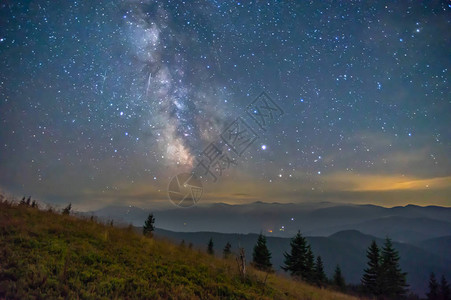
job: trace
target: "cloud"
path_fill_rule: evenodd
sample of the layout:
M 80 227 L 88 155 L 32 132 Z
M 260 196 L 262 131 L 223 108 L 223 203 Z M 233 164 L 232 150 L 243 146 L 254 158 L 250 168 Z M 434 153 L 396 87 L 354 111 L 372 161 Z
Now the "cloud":
M 347 191 L 382 191 L 405 190 L 437 189 L 451 188 L 451 176 L 443 177 L 436 177 L 423 179 L 409 176 L 399 175 L 374 175 L 350 173 L 341 172 L 329 175 L 324 178 L 328 186 L 333 189 Z

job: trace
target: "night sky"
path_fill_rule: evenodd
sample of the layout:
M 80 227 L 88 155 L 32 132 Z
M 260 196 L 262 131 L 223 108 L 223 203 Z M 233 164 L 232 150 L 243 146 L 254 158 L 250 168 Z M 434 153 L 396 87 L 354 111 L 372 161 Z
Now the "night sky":
M 167 196 L 167 186 L 173 176 L 194 169 L 202 152 L 211 142 L 220 141 L 222 132 L 239 117 L 246 115 L 246 107 L 264 91 L 284 112 L 265 131 L 248 121 L 258 137 L 215 181 L 203 179 L 204 194 L 199 204 L 218 202 L 242 204 L 259 200 L 271 202 L 309 202 L 330 201 L 350 203 L 368 203 L 386 206 L 413 204 L 451 206 L 451 93 L 449 84 L 451 64 L 451 1 L 122 1 L 2 1 L 0 8 L 0 189 L 19 197 L 26 195 L 57 206 L 71 202 L 76 209 L 87 210 L 110 205 L 134 205 L 145 208 L 173 207 Z

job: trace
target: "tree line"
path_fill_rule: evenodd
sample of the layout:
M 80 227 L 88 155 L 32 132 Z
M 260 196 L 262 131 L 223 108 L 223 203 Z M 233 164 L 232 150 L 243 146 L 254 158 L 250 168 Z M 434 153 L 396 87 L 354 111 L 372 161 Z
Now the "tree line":
M 408 291 L 406 280 L 407 273 L 402 271 L 399 263 L 400 257 L 398 252 L 394 247 L 391 239 L 387 237 L 381 249 L 373 239 L 366 252 L 367 266 L 364 270 L 360 285 L 352 287 L 352 291 L 379 299 L 406 299 Z M 299 232 L 290 240 L 290 250 L 284 253 L 284 264 L 280 267 L 295 279 L 302 280 L 308 283 L 322 287 L 331 286 L 341 291 L 345 292 L 349 287 L 346 282 L 339 265 L 336 266 L 332 278 L 328 278 L 324 270 L 324 264 L 321 256 L 315 256 L 310 245 L 305 237 Z M 271 261 L 272 255 L 267 246 L 267 239 L 261 232 L 253 249 L 251 265 L 260 270 L 270 273 L 274 271 Z M 451 300 L 450 286 L 443 274 L 439 284 L 434 273 L 431 273 L 429 281 L 429 291 L 427 295 L 427 300 Z M 155 229 L 154 225 L 155 219 L 151 213 L 144 225 L 143 234 L 150 235 Z M 229 258 L 232 254 L 231 245 L 228 241 L 223 249 L 223 258 Z M 207 253 L 214 255 L 214 240 L 210 238 L 207 245 Z
M 373 240 L 367 251 L 368 266 L 364 271 L 360 286 L 352 291 L 381 299 L 401 299 L 406 297 L 408 291 L 406 281 L 406 273 L 401 270 L 399 263 L 400 258 L 397 251 L 393 246 L 391 239 L 387 238 L 381 250 Z M 332 278 L 328 278 L 324 270 L 324 264 L 321 256 L 315 256 L 310 245 L 305 237 L 299 232 L 290 240 L 290 250 L 284 253 L 284 264 L 280 267 L 296 280 L 301 280 L 313 285 L 321 287 L 329 286 L 344 292 L 349 290 L 339 265 L 336 265 Z M 267 241 L 264 235 L 260 234 L 253 249 L 251 264 L 256 268 L 262 271 L 269 272 L 274 272 L 271 260 L 271 253 L 267 247 Z M 223 250 L 223 255 L 225 259 L 231 255 L 231 245 L 228 241 Z M 207 247 L 207 253 L 214 254 L 213 247 L 213 241 L 210 237 Z

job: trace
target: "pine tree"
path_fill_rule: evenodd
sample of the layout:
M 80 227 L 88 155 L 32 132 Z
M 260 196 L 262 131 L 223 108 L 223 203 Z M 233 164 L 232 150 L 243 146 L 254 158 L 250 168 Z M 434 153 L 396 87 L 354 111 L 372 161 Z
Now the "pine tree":
M 441 300 L 451 300 L 451 294 L 450 287 L 444 275 L 442 275 L 440 285 L 440 292 Z
M 324 266 L 322 261 L 321 256 L 318 256 L 316 260 L 314 274 L 315 272 L 315 282 L 320 286 L 324 286 L 327 282 L 327 277 L 324 271 Z
M 427 299 L 430 300 L 439 300 L 439 286 L 434 273 L 433 272 L 430 274 L 429 281 L 429 291 L 427 294 Z
M 223 250 L 223 257 L 226 258 L 230 257 L 231 253 L 231 244 L 228 242 L 227 242 Z
M 305 271 L 306 269 L 305 279 L 307 282 L 314 283 L 316 278 L 315 277 L 315 259 L 313 253 L 309 244 L 307 244 L 306 258 L 306 262 Z
M 253 252 L 253 264 L 257 269 L 265 271 L 271 271 L 272 267 L 271 258 L 271 254 L 267 247 L 266 242 L 266 238 L 261 232 L 258 238 L 257 243 L 254 247 Z
M 305 279 L 306 269 L 307 241 L 301 234 L 299 230 L 295 237 L 291 240 L 290 244 L 291 248 L 290 253 L 285 252 L 284 255 L 285 259 L 284 262 L 284 266 L 280 267 L 284 270 L 290 273 L 291 276 L 300 277 L 301 279 Z
M 334 273 L 333 280 L 333 284 L 341 290 L 344 291 L 346 287 L 345 279 L 344 278 L 342 274 L 341 269 L 339 265 L 337 265 L 335 270 Z
M 366 293 L 372 294 L 378 296 L 381 294 L 380 285 L 381 278 L 380 277 L 380 251 L 375 241 L 373 240 L 367 251 L 368 264 L 368 268 L 364 269 L 364 274 L 361 281 L 364 289 Z
M 154 225 L 155 221 L 155 219 L 152 213 L 150 213 L 144 224 L 143 229 L 143 234 L 146 236 L 152 236 L 153 232 L 155 229 Z
M 399 260 L 400 258 L 398 252 L 394 248 L 392 244 L 391 239 L 386 238 L 382 251 L 381 256 L 381 270 L 380 274 L 381 282 L 381 294 L 387 297 L 391 298 L 395 298 L 399 299 L 405 296 L 407 291 L 406 287 L 408 286 L 406 283 L 406 273 L 402 271 L 399 265 Z
M 207 249 L 207 253 L 211 255 L 214 255 L 214 251 L 213 246 L 214 246 L 212 238 L 211 237 L 208 243 Z
M 69 203 L 69 205 L 64 208 L 62 212 L 63 215 L 69 215 L 71 210 L 71 203 Z

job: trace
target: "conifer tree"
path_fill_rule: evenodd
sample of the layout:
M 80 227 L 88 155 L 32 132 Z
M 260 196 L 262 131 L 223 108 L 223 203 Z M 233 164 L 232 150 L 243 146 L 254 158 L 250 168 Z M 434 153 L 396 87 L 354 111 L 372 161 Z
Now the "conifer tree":
M 299 230 L 295 237 L 291 240 L 290 244 L 291 248 L 290 253 L 285 252 L 284 255 L 285 259 L 284 260 L 284 266 L 282 266 L 282 269 L 290 273 L 291 276 L 300 277 L 301 279 L 305 279 L 306 271 L 306 262 L 307 246 L 307 242 L 305 238 L 301 234 Z
M 391 239 L 386 238 L 384 245 L 382 249 L 381 258 L 381 270 L 380 274 L 381 282 L 381 294 L 387 297 L 391 298 L 395 298 L 399 299 L 405 296 L 407 291 L 406 287 L 408 286 L 406 283 L 406 273 L 402 271 L 399 265 L 399 261 L 400 257 L 397 251 L 392 244 Z
M 267 247 L 266 242 L 266 238 L 261 232 L 258 238 L 257 243 L 254 247 L 253 252 L 253 265 L 258 269 L 265 271 L 270 271 L 272 268 L 271 258 L 271 254 Z
M 306 259 L 306 265 L 305 267 L 306 273 L 304 276 L 306 281 L 312 283 L 314 283 L 316 278 L 315 277 L 315 259 L 313 253 L 309 244 L 307 244 Z
M 427 294 L 427 299 L 430 300 L 439 300 L 439 286 L 434 273 L 433 272 L 430 274 L 429 281 L 429 290 Z
M 451 300 L 451 294 L 450 287 L 444 275 L 442 275 L 440 285 L 440 292 L 441 300 Z
M 320 286 L 324 286 L 327 282 L 327 277 L 324 271 L 324 267 L 321 256 L 318 256 L 316 260 L 314 274 L 315 272 L 315 279 L 316 283 Z
M 339 265 L 337 265 L 335 270 L 334 273 L 333 280 L 333 284 L 341 290 L 344 291 L 346 287 L 345 279 L 344 278 L 342 274 L 341 269 Z
M 223 250 L 223 257 L 226 258 L 230 257 L 231 253 L 231 244 L 228 242 L 227 242 Z
M 213 246 L 214 246 L 212 238 L 211 237 L 208 243 L 207 249 L 207 253 L 211 255 L 214 255 L 214 251 Z
M 69 205 L 64 208 L 62 212 L 62 214 L 67 215 L 69 215 L 72 207 L 71 208 L 71 203 L 69 203 Z
M 361 281 L 365 292 L 374 295 L 379 296 L 381 292 L 380 287 L 380 280 L 381 282 L 380 273 L 380 251 L 375 241 L 373 240 L 367 251 L 368 267 L 364 270 L 364 274 Z
M 155 221 L 155 219 L 152 213 L 148 215 L 148 217 L 145 222 L 143 228 L 143 234 L 146 236 L 152 236 L 153 232 L 155 229 L 154 225 Z

